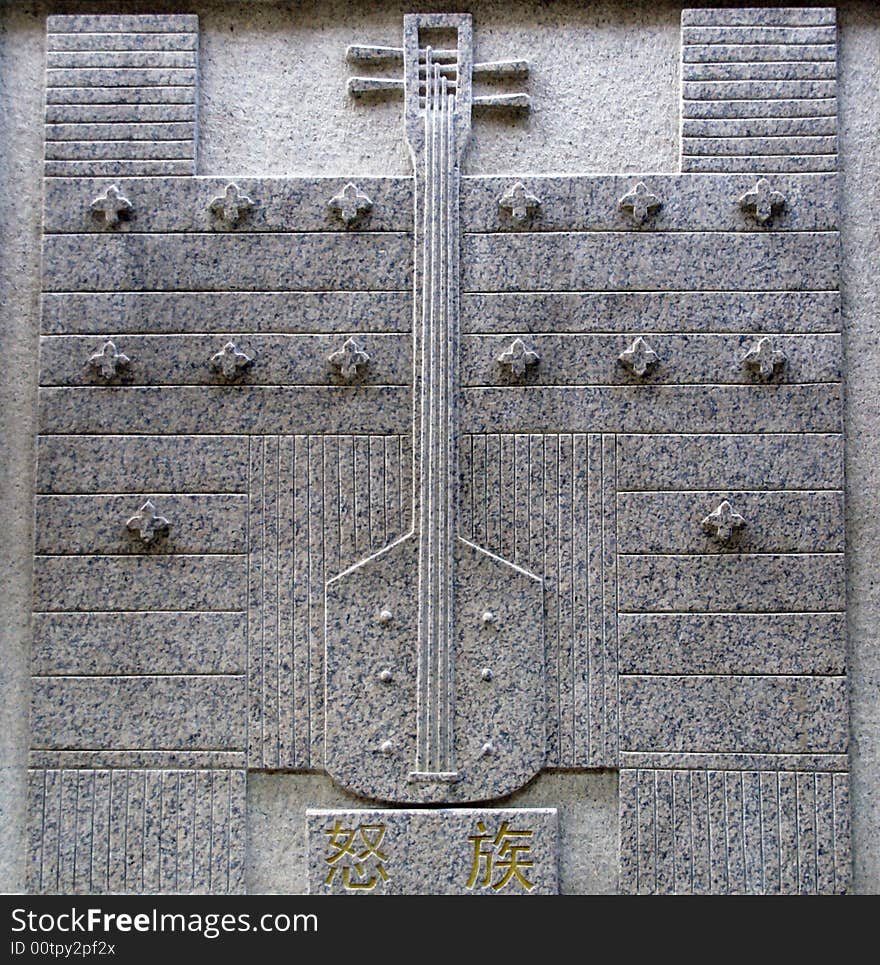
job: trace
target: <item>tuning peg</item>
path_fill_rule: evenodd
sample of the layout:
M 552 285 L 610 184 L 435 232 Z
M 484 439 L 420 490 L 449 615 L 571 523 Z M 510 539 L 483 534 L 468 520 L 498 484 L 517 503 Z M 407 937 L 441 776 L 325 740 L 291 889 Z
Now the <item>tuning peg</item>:
M 528 78 L 530 70 L 529 62 L 525 60 L 509 60 L 505 61 L 485 62 L 473 64 L 472 75 L 475 79 L 482 78 L 517 78 L 521 79 Z
M 390 63 L 402 64 L 404 59 L 404 52 L 402 48 L 370 45 L 352 45 L 347 48 L 346 59 L 349 63 L 361 64 Z
M 404 81 L 392 78 L 352 77 L 348 82 L 348 91 L 350 95 L 358 96 L 363 94 L 383 92 L 404 92 Z
M 522 93 L 515 93 L 513 94 L 506 94 L 475 96 L 472 102 L 474 108 L 498 108 L 528 111 L 530 110 L 530 98 L 528 94 Z

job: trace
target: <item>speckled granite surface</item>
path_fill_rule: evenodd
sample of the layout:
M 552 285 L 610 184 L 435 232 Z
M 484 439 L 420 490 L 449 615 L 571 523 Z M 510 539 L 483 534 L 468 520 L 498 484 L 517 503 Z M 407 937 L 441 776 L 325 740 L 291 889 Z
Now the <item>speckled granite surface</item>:
M 816 31 L 816 63 L 836 64 L 834 11 L 685 13 L 683 29 L 685 123 L 681 174 L 467 178 L 457 169 L 416 178 L 315 178 L 193 177 L 185 137 L 164 161 L 150 145 L 192 121 L 149 116 L 155 141 L 133 140 L 113 157 L 100 142 L 108 118 L 86 115 L 121 64 L 91 65 L 74 88 L 63 57 L 50 57 L 50 143 L 47 150 L 36 540 L 33 787 L 78 770 L 96 795 L 101 767 L 164 787 L 183 765 L 199 779 L 219 773 L 242 808 L 242 769 L 322 769 L 369 798 L 465 803 L 508 793 L 542 767 L 619 768 L 622 891 L 842 891 L 848 884 L 847 733 L 838 210 L 834 135 L 809 126 L 731 128 L 719 97 L 744 96 L 749 112 L 777 123 L 781 96 L 837 114 L 834 81 L 813 70 L 775 77 L 761 52 Z M 405 856 L 391 891 L 456 891 L 446 831 L 503 811 L 382 812 Z M 708 838 L 694 839 L 667 868 L 665 841 L 683 819 L 674 794 L 686 788 L 699 838 L 701 780 L 742 850 L 723 856 Z M 365 644 L 401 618 L 433 584 L 449 586 L 422 615 L 455 627 L 384 649 Z M 500 582 L 423 539 L 424 557 L 385 549 L 410 532 L 413 543 L 433 529 L 469 541 L 470 554 L 521 578 L 522 592 Z M 237 890 L 231 831 L 226 871 L 169 882 L 144 871 L 142 890 Z M 35 847 L 70 846 L 82 834 L 58 790 L 60 826 L 31 811 Z M 393 557 L 387 604 L 355 582 L 339 597 L 345 571 Z M 449 122 L 438 106 L 436 136 L 450 141 L 440 166 L 464 148 L 465 83 Z M 425 230 L 418 214 L 446 192 L 462 195 L 444 233 Z M 33 889 L 102 888 L 80 871 L 37 874 L 32 856 Z M 132 22 L 50 20 L 50 47 L 88 25 L 132 32 Z M 84 105 L 80 148 L 51 131 L 64 111 Z M 142 34 L 196 34 L 195 18 L 142 20 Z M 537 890 L 556 891 L 555 835 L 546 833 Z M 210 361 L 232 339 L 249 363 L 223 379 Z M 725 500 L 742 519 L 731 539 L 704 523 Z M 164 522 L 154 540 L 129 523 L 149 500 Z M 127 361 L 109 377 L 90 361 L 110 340 Z M 431 881 L 418 873 L 421 824 L 439 868 Z M 356 337 L 363 367 L 350 373 L 331 359 Z M 763 812 L 779 816 L 778 861 L 760 828 Z M 792 824 L 786 800 L 790 785 L 814 804 Z M 412 152 L 428 151 L 417 132 L 418 97 L 407 106 Z M 748 35 L 757 69 L 727 53 Z M 156 661 L 146 669 L 137 652 L 141 639 L 156 639 Z M 708 52 L 733 65 L 720 77 L 704 75 Z M 487 779 L 468 785 L 472 740 Z M 192 71 L 167 63 L 167 81 L 185 89 Z M 404 697 L 389 716 L 374 709 L 401 684 Z M 479 641 L 489 632 L 507 640 L 502 659 Z M 165 815 L 161 796 L 145 795 L 144 814 Z M 764 337 L 771 371 L 749 364 Z M 653 352 L 646 369 L 629 364 L 626 351 Z M 518 338 L 529 364 L 503 363 Z M 379 723 L 391 732 L 366 748 L 367 729 Z M 217 201 L 246 197 L 231 216 Z M 403 44 L 423 44 L 411 20 Z M 795 854 L 820 853 L 812 872 Z M 785 150 L 765 155 L 771 132 Z M 345 194 L 365 202 L 345 213 Z

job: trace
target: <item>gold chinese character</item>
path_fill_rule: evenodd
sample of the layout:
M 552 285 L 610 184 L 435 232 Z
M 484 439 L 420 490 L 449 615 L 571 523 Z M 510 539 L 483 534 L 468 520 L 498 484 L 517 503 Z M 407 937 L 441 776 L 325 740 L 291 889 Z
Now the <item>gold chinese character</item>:
M 380 880 L 387 881 L 388 876 L 383 863 L 388 860 L 387 856 L 380 848 L 386 829 L 385 824 L 359 825 L 355 828 L 343 828 L 337 818 L 333 827 L 323 830 L 329 839 L 328 846 L 334 851 L 324 860 L 330 867 L 324 884 L 330 885 L 339 870 L 344 890 L 372 890 Z
M 509 821 L 504 820 L 493 839 L 482 820 L 477 822 L 478 833 L 467 838 L 473 845 L 473 865 L 467 884 L 468 889 L 490 887 L 498 892 L 515 879 L 527 891 L 531 891 L 535 885 L 525 875 L 524 870 L 533 867 L 534 862 L 521 857 L 530 855 L 533 830 L 511 830 Z

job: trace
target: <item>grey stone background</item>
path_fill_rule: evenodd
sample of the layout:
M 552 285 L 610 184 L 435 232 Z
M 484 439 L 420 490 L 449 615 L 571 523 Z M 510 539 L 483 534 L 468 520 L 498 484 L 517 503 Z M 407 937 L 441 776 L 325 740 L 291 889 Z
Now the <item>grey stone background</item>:
M 404 12 L 449 9 L 474 13 L 477 58 L 527 57 L 532 65 L 533 113 L 523 121 L 478 119 L 464 169 L 472 174 L 675 172 L 678 161 L 679 2 L 497 2 L 412 4 L 352 2 L 276 3 L 145 2 L 28 3 L 0 1 L 0 331 L 0 533 L 0 628 L 3 662 L 0 708 L 0 891 L 21 891 L 25 884 L 25 771 L 27 766 L 32 538 L 32 492 L 37 366 L 43 88 L 45 16 L 50 13 L 196 12 L 201 20 L 201 71 L 198 173 L 218 175 L 389 175 L 409 173 L 400 101 L 364 108 L 346 97 L 345 47 L 352 42 L 399 44 Z M 854 890 L 880 893 L 880 542 L 876 496 L 880 471 L 880 274 L 877 263 L 880 240 L 880 6 L 871 0 L 839 2 L 839 89 L 843 299 L 847 366 L 847 494 Z M 505 804 L 560 807 L 562 889 L 571 893 L 617 890 L 617 781 L 615 773 L 546 773 Z M 303 890 L 306 882 L 305 811 L 308 807 L 357 806 L 360 802 L 318 775 L 260 774 L 249 779 L 248 890 L 255 892 Z

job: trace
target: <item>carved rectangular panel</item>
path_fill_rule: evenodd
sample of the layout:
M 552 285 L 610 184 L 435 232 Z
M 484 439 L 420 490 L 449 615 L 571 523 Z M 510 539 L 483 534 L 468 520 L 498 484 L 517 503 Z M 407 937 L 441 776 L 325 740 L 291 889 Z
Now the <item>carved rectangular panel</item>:
M 237 235 L 226 232 L 113 235 L 47 235 L 44 241 L 44 287 L 46 291 L 114 292 L 119 291 L 272 291 L 407 289 L 411 284 L 412 242 L 406 233 L 358 233 L 350 236 L 327 232 L 304 232 L 293 237 L 281 232 Z M 288 256 L 295 243 L 299 256 L 295 261 Z M 210 202 L 210 192 L 205 192 L 205 205 Z
M 249 588 L 248 625 L 249 722 L 248 759 L 250 767 L 320 768 L 323 760 L 324 720 L 324 582 L 356 562 L 359 557 L 378 550 L 404 533 L 409 521 L 411 492 L 411 460 L 409 436 L 301 435 L 257 437 L 250 439 L 249 474 Z
M 621 747 L 628 751 L 654 752 L 811 753 L 845 753 L 848 741 L 846 679 L 838 676 L 691 675 L 626 675 L 620 681 Z
M 292 433 L 302 427 L 318 433 L 338 433 L 345 430 L 362 433 L 399 433 L 405 430 L 408 420 L 411 393 L 407 386 L 369 386 L 354 394 L 347 386 L 237 386 L 231 393 L 218 386 L 150 386 L 112 387 L 108 393 L 89 386 L 39 389 L 40 410 L 39 431 L 45 435 L 62 434 L 67 435 L 92 432 L 109 435 L 140 434 L 150 429 L 164 433 L 172 424 L 183 434 L 230 432 L 242 434 Z
M 836 156 L 836 29 L 833 9 L 684 11 L 682 174 L 461 177 L 472 106 L 526 109 L 528 94 L 472 96 L 471 77 L 524 75 L 524 66 L 474 64 L 469 15 L 408 15 L 401 47 L 380 54 L 404 72 L 379 87 L 403 91 L 412 178 L 224 178 L 195 176 L 197 19 L 185 16 L 49 18 L 34 618 L 31 828 L 34 891 L 240 890 L 242 883 L 244 768 L 323 771 L 366 798 L 445 805 L 497 798 L 546 768 L 621 768 L 621 883 L 625 891 L 841 891 L 849 880 L 841 324 Z M 552 893 L 558 889 L 556 811 L 424 809 L 309 813 L 312 891 Z M 455 51 L 433 45 L 438 28 L 456 32 Z M 354 78 L 352 93 L 375 90 L 376 78 Z M 374 62 L 373 48 L 354 48 L 351 59 Z
M 617 359 L 629 346 L 625 334 L 532 334 L 528 345 L 543 361 L 540 372 L 528 372 L 520 381 L 527 386 L 587 385 L 598 386 L 632 385 L 633 377 Z M 651 334 L 653 351 L 667 361 L 663 369 L 646 373 L 641 381 L 646 384 L 712 385 L 751 384 L 753 376 L 740 362 L 755 340 L 752 334 Z M 842 356 L 840 335 L 779 335 L 778 343 L 788 360 L 788 379 L 797 383 L 823 383 L 840 381 Z M 511 379 L 496 362 L 510 342 L 510 336 L 482 336 L 464 336 L 462 340 L 462 385 L 469 387 L 511 385 Z
M 200 292 L 66 292 L 44 293 L 42 300 L 42 335 L 58 335 L 118 333 L 152 335 L 205 334 L 228 330 L 231 318 L 246 318 L 249 333 L 278 333 L 319 334 L 347 332 L 356 324 L 371 332 L 406 332 L 411 325 L 412 295 L 408 292 L 323 291 L 319 292 Z
M 653 332 L 734 333 L 754 332 L 805 333 L 837 333 L 841 330 L 839 293 L 835 291 L 742 292 L 733 300 L 727 292 L 696 291 L 607 292 L 493 292 L 465 294 L 462 299 L 462 329 L 464 334 L 503 334 L 513 331 L 536 333 L 590 333 L 648 334 Z M 44 319 L 47 300 L 44 296 Z
M 308 810 L 309 886 L 310 894 L 396 894 L 545 895 L 558 893 L 558 811 L 548 808 L 474 809 L 465 808 L 452 810 Z
M 45 176 L 49 178 L 162 175 L 182 176 L 195 174 L 198 49 L 198 17 L 186 15 L 113 16 L 51 16 L 47 19 Z
M 498 386 L 465 388 L 462 393 L 462 418 L 464 431 L 474 433 L 490 432 L 503 420 L 504 427 L 515 432 L 560 431 L 622 433 L 673 433 L 682 428 L 683 418 L 690 433 L 710 434 L 731 431 L 742 433 L 772 432 L 776 433 L 837 432 L 840 428 L 843 397 L 839 383 L 808 385 L 690 385 L 538 386 Z
M 194 232 L 347 232 L 347 226 L 328 205 L 328 200 L 344 189 L 347 180 L 338 178 L 241 178 L 234 181 L 240 193 L 254 203 L 247 217 L 231 225 L 218 217 L 210 201 L 223 197 L 230 180 L 206 176 L 195 178 L 169 178 L 165 177 L 121 178 L 115 182 L 133 205 L 132 217 L 119 228 L 123 233 Z M 103 224 L 82 204 L 84 197 L 99 196 L 106 184 L 101 179 L 81 177 L 74 179 L 53 179 L 46 184 L 44 230 L 47 234 L 76 232 L 101 233 Z M 371 232 L 412 231 L 412 178 L 359 178 L 359 187 L 372 201 L 374 208 L 358 225 L 359 230 Z
M 544 584 L 546 674 L 547 678 L 548 765 L 566 767 L 614 767 L 617 759 L 617 699 L 616 448 L 614 436 L 595 434 L 489 434 L 467 435 L 463 441 L 461 464 L 461 514 L 464 535 L 476 543 L 540 575 Z
M 240 893 L 244 890 L 245 846 L 245 771 L 238 770 L 38 769 L 30 770 L 28 804 L 31 835 L 28 868 L 30 893 L 97 894 L 217 894 Z
M 684 172 L 745 172 L 766 173 L 835 171 L 837 158 L 837 33 L 835 8 L 795 8 L 767 9 L 761 7 L 730 10 L 692 9 L 682 11 L 682 112 L 681 165 Z
M 836 234 L 785 232 L 768 239 L 760 233 L 671 232 L 667 234 L 626 232 L 616 237 L 613 249 L 600 232 L 558 232 L 548 233 L 467 234 L 462 241 L 463 289 L 468 292 L 524 292 L 554 290 L 587 291 L 693 290 L 694 286 L 693 263 L 699 264 L 707 286 L 729 290 L 781 291 L 837 287 L 838 241 Z M 769 254 L 773 259 L 773 271 L 765 271 Z
M 835 771 L 625 769 L 621 771 L 621 891 L 631 894 L 839 894 L 846 891 L 850 882 L 849 825 L 849 775 Z
M 541 203 L 528 220 L 516 223 L 498 202 L 517 180 L 507 177 L 469 176 L 462 179 L 462 216 L 468 232 L 487 233 L 503 230 L 517 231 L 527 236 L 536 232 L 626 231 L 632 224 L 630 212 L 618 202 L 631 189 L 633 178 L 625 175 L 589 175 L 543 176 L 539 174 L 527 177 L 521 182 Z M 653 229 L 665 231 L 726 231 L 742 233 L 753 229 L 739 214 L 736 205 L 718 203 L 722 198 L 735 199 L 753 185 L 749 175 L 708 175 L 652 173 L 650 179 L 652 190 L 664 203 L 651 214 Z M 781 175 L 773 180 L 792 202 L 774 224 L 774 230 L 832 230 L 838 227 L 836 204 L 837 178 L 832 174 L 817 174 L 809 177 Z

